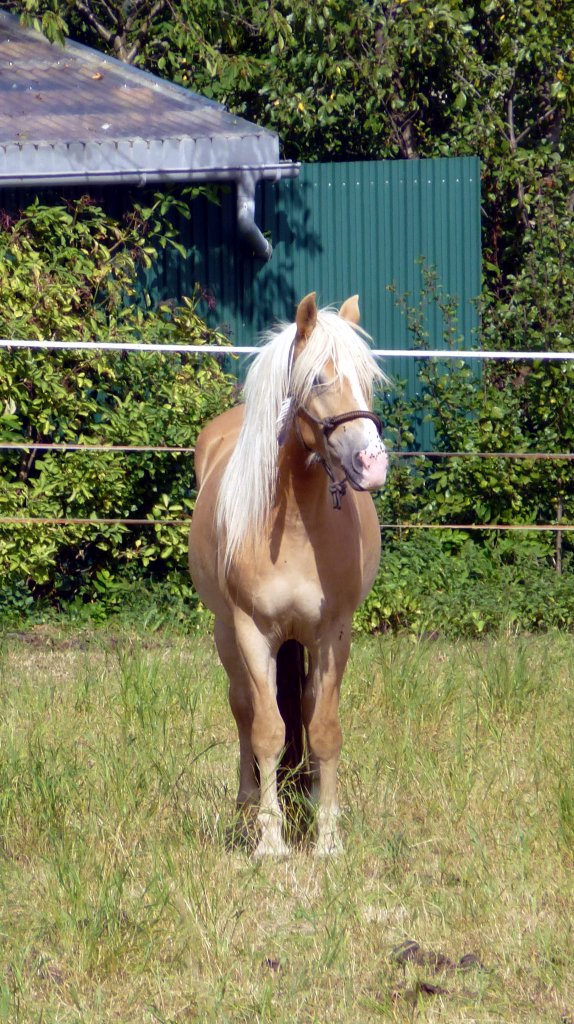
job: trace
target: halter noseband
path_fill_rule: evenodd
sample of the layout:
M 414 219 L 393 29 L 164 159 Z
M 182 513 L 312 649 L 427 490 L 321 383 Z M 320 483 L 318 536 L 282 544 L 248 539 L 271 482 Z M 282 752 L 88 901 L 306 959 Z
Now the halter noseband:
M 317 418 L 302 406 L 297 409 L 295 420 L 297 424 L 297 416 L 304 418 L 312 425 L 319 427 L 327 441 L 334 430 L 343 424 L 357 419 L 366 418 L 374 422 L 380 436 L 382 429 L 381 419 L 374 413 L 368 410 L 353 410 L 330 417 Z M 341 499 L 346 493 L 346 488 L 348 477 L 346 473 L 342 480 L 336 481 L 332 468 L 324 457 L 315 453 L 328 476 L 331 481 L 329 488 L 333 502 L 333 507 L 336 511 L 341 509 Z M 299 439 L 307 450 L 312 451 L 302 437 L 298 426 L 296 426 Z
M 360 418 L 367 418 L 374 422 L 377 428 L 378 433 L 381 434 L 382 430 L 382 424 L 380 418 L 374 413 L 368 410 L 353 410 L 330 417 L 320 419 L 312 415 L 305 407 L 301 406 L 297 411 L 297 415 L 301 416 L 311 423 L 320 428 L 325 438 L 328 439 L 335 429 L 344 423 L 353 421 Z

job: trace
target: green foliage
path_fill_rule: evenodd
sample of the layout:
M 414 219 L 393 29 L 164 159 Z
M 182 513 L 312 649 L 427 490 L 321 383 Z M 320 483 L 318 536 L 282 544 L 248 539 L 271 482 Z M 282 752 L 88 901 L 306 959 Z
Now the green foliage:
M 3 440 L 26 446 L 0 452 L 0 515 L 5 517 L 128 518 L 150 520 L 150 527 L 130 528 L 121 524 L 60 526 L 4 525 L 0 535 L 1 605 L 25 609 L 34 597 L 58 605 L 95 600 L 112 609 L 124 603 L 138 580 L 172 578 L 174 591 L 184 585 L 186 562 L 186 530 L 163 522 L 188 516 L 193 506 L 194 480 L 192 454 L 43 451 L 33 444 L 59 444 L 192 446 L 202 424 L 231 400 L 234 386 L 213 358 L 191 358 L 174 354 L 12 349 L 0 352 L 0 428 Z M 225 340 L 209 331 L 198 315 L 194 298 L 152 310 L 138 283 L 140 270 L 152 266 L 159 247 L 177 242 L 167 218 L 174 201 L 159 196 L 146 208 L 136 206 L 122 223 L 85 198 L 58 207 L 34 203 L 14 219 L 3 214 L 0 236 L 0 334 L 5 337 L 199 344 Z
M 571 555 L 566 559 L 563 573 L 558 576 L 547 555 L 547 544 L 537 533 L 491 535 L 478 544 L 468 535 L 447 531 L 405 531 L 401 533 L 383 532 L 383 550 L 379 574 L 373 590 L 354 618 L 358 632 L 381 632 L 406 630 L 421 635 L 459 637 L 481 636 L 487 633 L 526 632 L 558 628 L 570 630 L 574 617 L 574 575 Z
M 383 530 L 385 541 L 379 578 L 355 622 L 360 630 L 410 629 L 418 632 L 442 630 L 451 635 L 472 635 L 503 628 L 526 629 L 570 628 L 574 617 L 571 535 L 529 531 L 530 524 L 574 523 L 574 481 L 567 462 L 535 458 L 503 458 L 498 453 L 566 453 L 572 450 L 571 390 L 574 376 L 570 363 L 486 363 L 480 375 L 469 361 L 420 361 L 418 398 L 407 404 L 399 386 L 387 396 L 381 410 L 390 449 L 395 451 L 395 466 L 378 501 L 382 523 L 437 524 L 437 533 L 405 529 L 397 533 Z M 543 309 L 541 289 L 553 287 L 558 273 L 567 292 L 561 317 L 553 316 L 549 347 L 572 348 L 566 336 L 574 278 L 573 238 L 539 228 L 531 237 L 531 254 L 514 288 L 522 294 L 517 306 Z M 430 308 L 438 306 L 444 323 L 444 346 L 458 347 L 455 305 L 442 294 L 434 273 L 423 269 L 424 284 L 420 306 L 412 309 L 402 296 L 400 300 L 417 348 L 428 345 L 425 323 Z M 414 422 L 423 415 L 432 423 L 438 453 L 464 453 L 453 457 L 407 456 L 414 441 Z M 523 526 L 520 534 L 475 529 L 478 524 Z M 492 347 L 503 348 L 501 335 L 492 319 L 485 330 Z M 519 328 L 501 311 L 499 316 L 517 332 L 509 344 L 519 349 Z M 533 331 L 528 347 L 544 347 L 542 336 Z M 448 531 L 449 525 L 474 529 Z
M 415 418 L 423 416 L 432 423 L 438 453 L 464 453 L 464 457 L 400 459 L 395 478 L 383 494 L 381 507 L 384 521 L 454 524 L 477 523 L 525 524 L 555 521 L 558 514 L 565 523 L 574 518 L 574 484 L 564 462 L 531 458 L 501 458 L 498 453 L 521 453 L 529 457 L 538 453 L 566 453 L 572 449 L 572 418 L 569 412 L 573 371 L 570 363 L 545 363 L 488 362 L 478 371 L 475 364 L 461 360 L 440 361 L 428 359 L 420 361 L 418 396 L 411 405 L 406 403 L 399 388 L 387 398 L 382 412 L 392 446 L 398 451 L 411 448 L 414 435 Z M 423 311 L 439 305 L 444 327 L 443 347 L 459 347 L 455 304 L 442 294 L 434 273 L 423 269 L 424 284 L 420 308 L 412 309 L 401 299 L 415 347 L 428 347 Z M 520 282 L 525 305 L 529 281 L 535 290 L 539 285 L 537 277 L 526 270 Z M 501 334 L 496 332 L 491 321 L 485 332 L 494 347 L 503 348 Z M 574 272 L 569 266 L 563 270 L 568 279 L 568 287 L 574 288 Z M 543 347 L 542 338 L 533 338 L 531 345 Z M 556 334 L 566 331 L 566 315 Z M 511 346 L 520 348 L 518 336 L 510 341 Z M 567 350 L 570 346 L 562 336 L 559 343 Z

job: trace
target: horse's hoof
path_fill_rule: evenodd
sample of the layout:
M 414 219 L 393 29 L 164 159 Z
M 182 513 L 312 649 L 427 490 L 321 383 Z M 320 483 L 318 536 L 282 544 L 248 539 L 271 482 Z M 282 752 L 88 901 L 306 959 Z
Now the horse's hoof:
M 316 857 L 334 857 L 343 853 L 343 845 L 341 839 L 337 833 L 330 832 L 323 835 L 318 838 L 313 851 Z
M 273 858 L 285 858 L 289 856 L 290 852 L 288 846 L 284 843 L 282 839 L 270 839 L 266 838 L 260 840 L 255 849 L 253 855 L 256 859 Z

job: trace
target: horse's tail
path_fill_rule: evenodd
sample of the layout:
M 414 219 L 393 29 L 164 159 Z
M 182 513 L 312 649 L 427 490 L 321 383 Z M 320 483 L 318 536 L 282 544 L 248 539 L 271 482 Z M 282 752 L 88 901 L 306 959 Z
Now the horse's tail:
M 277 654 L 277 701 L 279 710 L 285 724 L 285 746 L 280 767 L 280 777 L 296 782 L 297 788 L 303 788 L 305 772 L 305 752 L 302 709 L 302 696 L 305 677 L 305 649 L 297 640 L 288 640 L 283 643 Z

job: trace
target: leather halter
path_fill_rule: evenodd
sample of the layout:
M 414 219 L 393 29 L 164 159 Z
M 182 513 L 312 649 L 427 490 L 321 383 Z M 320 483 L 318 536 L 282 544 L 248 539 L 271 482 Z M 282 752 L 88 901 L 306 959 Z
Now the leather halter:
M 300 416 L 310 424 L 319 427 L 324 436 L 328 440 L 331 434 L 342 424 L 359 419 L 366 418 L 374 422 L 380 435 L 382 431 L 382 424 L 380 418 L 374 413 L 368 410 L 353 410 L 330 417 L 317 418 L 301 405 L 297 410 L 295 420 L 297 433 L 302 444 L 309 452 L 313 451 L 305 442 L 300 432 L 297 422 L 297 417 Z M 341 499 L 346 493 L 348 476 L 346 472 L 342 480 L 336 481 L 332 467 L 324 457 L 314 452 L 331 481 L 329 488 L 333 502 L 333 507 L 336 511 L 341 509 Z

